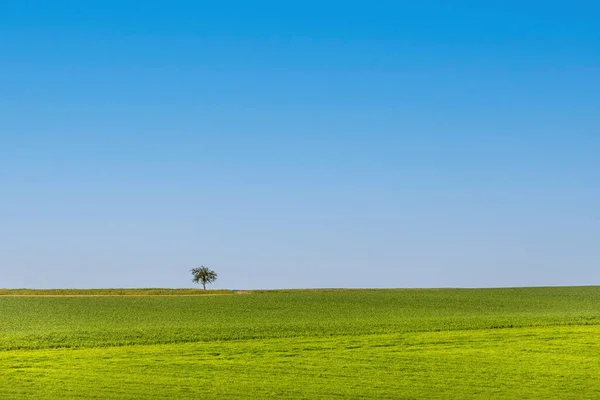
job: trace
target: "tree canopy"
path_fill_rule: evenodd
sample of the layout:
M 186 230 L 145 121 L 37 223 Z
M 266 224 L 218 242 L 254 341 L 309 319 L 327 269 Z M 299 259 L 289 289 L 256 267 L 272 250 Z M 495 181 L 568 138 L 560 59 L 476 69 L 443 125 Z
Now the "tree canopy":
M 217 278 L 217 273 L 204 266 L 193 268 L 191 271 L 193 277 L 192 281 L 197 284 L 199 283 L 202 284 L 204 290 L 206 290 L 206 285 L 214 282 Z

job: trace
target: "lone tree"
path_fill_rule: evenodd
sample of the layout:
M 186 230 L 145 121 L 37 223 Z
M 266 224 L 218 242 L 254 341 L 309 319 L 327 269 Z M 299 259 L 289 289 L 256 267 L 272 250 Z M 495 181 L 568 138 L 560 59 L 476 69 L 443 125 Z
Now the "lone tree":
M 200 283 L 203 285 L 203 289 L 206 290 L 206 285 L 216 281 L 217 277 L 217 273 L 204 266 L 193 268 L 191 271 L 193 277 L 192 281 L 197 284 Z

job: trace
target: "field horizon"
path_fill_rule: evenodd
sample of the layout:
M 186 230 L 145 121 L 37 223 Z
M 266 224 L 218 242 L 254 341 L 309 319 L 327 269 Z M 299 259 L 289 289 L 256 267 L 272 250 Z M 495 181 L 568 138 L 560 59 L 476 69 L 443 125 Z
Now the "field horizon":
M 429 290 L 472 290 L 476 291 L 481 290 L 541 289 L 564 288 L 600 288 L 600 284 L 587 284 L 585 285 L 539 285 L 517 286 L 498 286 L 466 287 L 455 286 L 441 287 L 319 287 L 289 288 L 245 289 L 209 288 L 205 289 L 194 287 L 109 287 L 87 288 L 83 287 L 32 288 L 25 287 L 13 288 L 6 288 L 0 287 L 0 295 L 25 294 L 37 295 L 40 294 L 54 294 L 58 295 L 67 294 L 99 294 L 108 293 L 118 295 L 125 295 L 135 293 L 152 295 L 159 294 L 210 294 L 218 293 L 229 294 L 233 294 L 241 292 L 246 294 L 258 292 L 282 292 L 313 291 L 358 291 L 365 290 L 369 291 L 386 290 L 410 291 Z
M 167 398 L 384 398 L 403 399 L 426 398 L 556 398 L 599 398 L 600 352 L 600 286 L 514 288 L 342 289 L 214 290 L 190 289 L 0 289 L 0 397 L 8 399 Z

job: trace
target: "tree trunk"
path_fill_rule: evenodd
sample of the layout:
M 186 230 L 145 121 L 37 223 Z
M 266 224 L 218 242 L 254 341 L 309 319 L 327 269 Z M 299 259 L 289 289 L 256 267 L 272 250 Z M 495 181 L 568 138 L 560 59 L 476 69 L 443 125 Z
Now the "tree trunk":
M 203 283 L 203 289 L 206 290 L 206 285 L 207 284 Z

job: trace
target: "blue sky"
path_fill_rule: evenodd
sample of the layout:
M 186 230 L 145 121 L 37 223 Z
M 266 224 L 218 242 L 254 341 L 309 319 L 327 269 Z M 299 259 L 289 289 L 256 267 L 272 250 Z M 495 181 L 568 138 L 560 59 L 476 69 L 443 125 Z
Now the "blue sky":
M 190 287 L 189 269 L 204 263 L 221 275 L 214 287 L 233 288 L 339 287 L 466 287 L 600 284 L 600 184 L 600 112 L 600 6 L 595 2 L 496 2 L 456 1 L 304 2 L 60 1 L 5 1 L 0 8 L 0 287 Z

